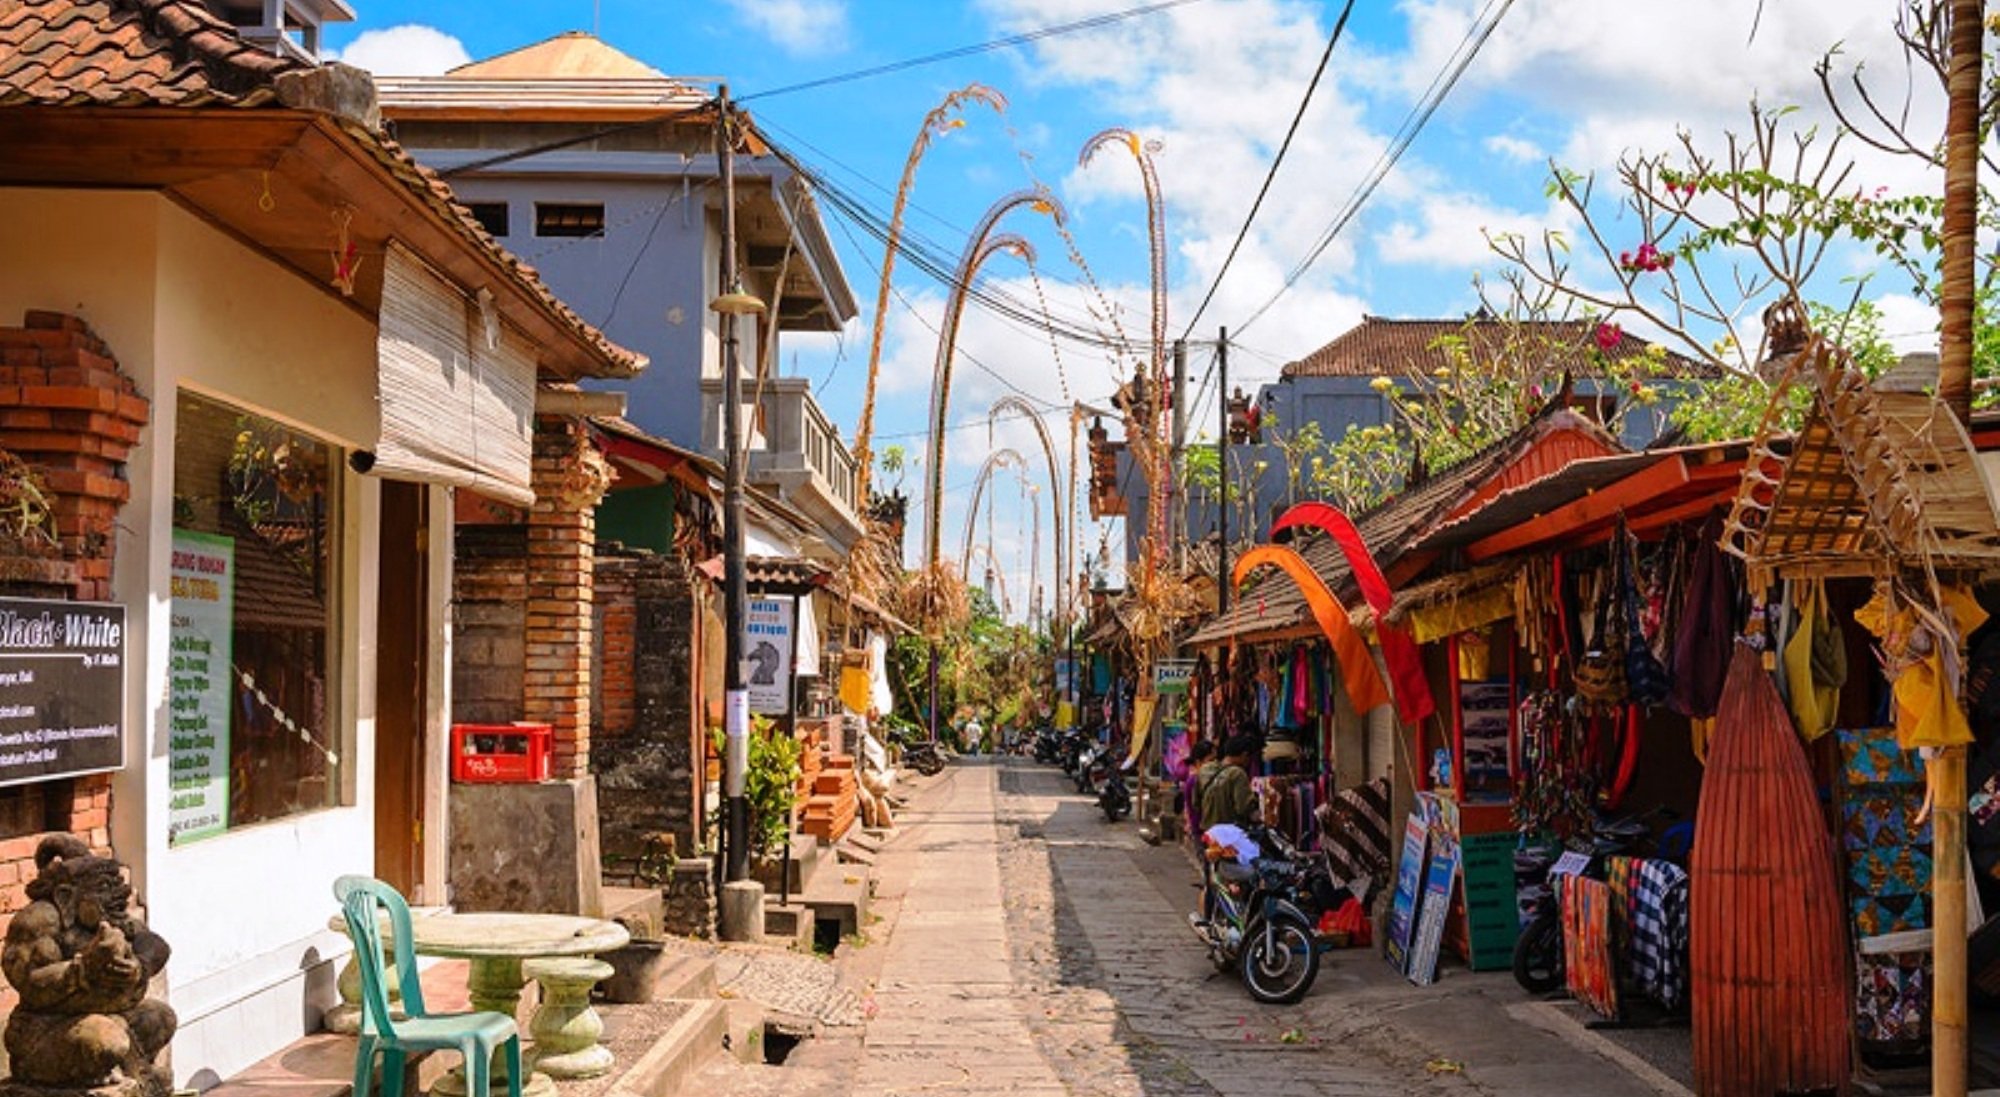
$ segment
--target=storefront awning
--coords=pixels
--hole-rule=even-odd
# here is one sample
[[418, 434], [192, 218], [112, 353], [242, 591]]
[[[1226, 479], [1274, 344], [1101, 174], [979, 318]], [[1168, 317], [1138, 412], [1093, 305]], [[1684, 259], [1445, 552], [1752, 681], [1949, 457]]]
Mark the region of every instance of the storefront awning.
[[386, 254], [378, 341], [380, 426], [372, 471], [385, 477], [466, 487], [507, 503], [528, 507], [535, 498], [530, 486], [536, 369], [534, 356], [520, 336], [504, 327], [490, 301], [471, 299], [393, 240]]

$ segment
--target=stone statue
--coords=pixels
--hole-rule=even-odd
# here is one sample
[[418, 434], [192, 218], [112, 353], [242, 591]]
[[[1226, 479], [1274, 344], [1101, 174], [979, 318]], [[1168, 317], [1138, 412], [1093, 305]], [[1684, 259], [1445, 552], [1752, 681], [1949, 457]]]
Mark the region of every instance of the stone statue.
[[93, 1094], [99, 1097], [165, 1097], [171, 1090], [171, 1072], [154, 1062], [177, 1028], [176, 1015], [165, 1003], [145, 997], [149, 981], [162, 970], [170, 954], [169, 944], [127, 911], [132, 889], [116, 859], [93, 855], [85, 843], [70, 834], [45, 837], [36, 851], [37, 877], [25, 887], [32, 904], [14, 916], [0, 948], [0, 970], [21, 997], [4, 1030], [4, 1044], [11, 1061], [12, 1078], [0, 1086], [0, 1097], [46, 1097], [53, 1094]]

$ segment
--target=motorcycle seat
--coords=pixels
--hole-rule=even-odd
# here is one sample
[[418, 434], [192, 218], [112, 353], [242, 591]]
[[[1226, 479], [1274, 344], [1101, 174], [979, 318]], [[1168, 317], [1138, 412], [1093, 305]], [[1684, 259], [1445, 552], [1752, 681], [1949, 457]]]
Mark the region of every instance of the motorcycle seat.
[[1258, 874], [1254, 868], [1231, 861], [1216, 862], [1215, 869], [1218, 879], [1233, 891], [1239, 891], [1246, 885], [1252, 884], [1257, 880]]

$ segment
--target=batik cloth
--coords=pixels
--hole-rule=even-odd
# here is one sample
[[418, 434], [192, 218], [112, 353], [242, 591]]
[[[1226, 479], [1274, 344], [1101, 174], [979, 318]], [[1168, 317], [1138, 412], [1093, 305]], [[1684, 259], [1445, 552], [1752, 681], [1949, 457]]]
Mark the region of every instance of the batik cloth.
[[1610, 890], [1604, 882], [1575, 876], [1564, 876], [1561, 887], [1561, 914], [1563, 925], [1566, 987], [1573, 997], [1604, 1017], [1612, 1018], [1618, 1015], [1618, 987], [1611, 938], [1611, 910], [1613, 905]]
[[1641, 991], [1668, 1010], [1676, 1010], [1687, 1000], [1688, 976], [1689, 897], [1687, 872], [1671, 862], [1663, 859], [1647, 859], [1638, 863], [1632, 887], [1628, 958], [1633, 981]]

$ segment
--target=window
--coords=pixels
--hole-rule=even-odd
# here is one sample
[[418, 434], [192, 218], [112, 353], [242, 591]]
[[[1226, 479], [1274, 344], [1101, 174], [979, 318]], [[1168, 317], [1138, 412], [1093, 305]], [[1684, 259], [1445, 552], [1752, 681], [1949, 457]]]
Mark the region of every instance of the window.
[[587, 237], [601, 234], [604, 229], [604, 206], [600, 203], [536, 203], [535, 235], [545, 237]]
[[503, 238], [509, 235], [510, 222], [508, 204], [504, 202], [470, 202], [467, 207], [479, 224], [493, 236]]
[[169, 842], [178, 845], [239, 827], [333, 806], [340, 800], [342, 744], [333, 715], [334, 672], [338, 454], [333, 447], [269, 419], [193, 393], [181, 392], [177, 400], [170, 640], [170, 767]]

